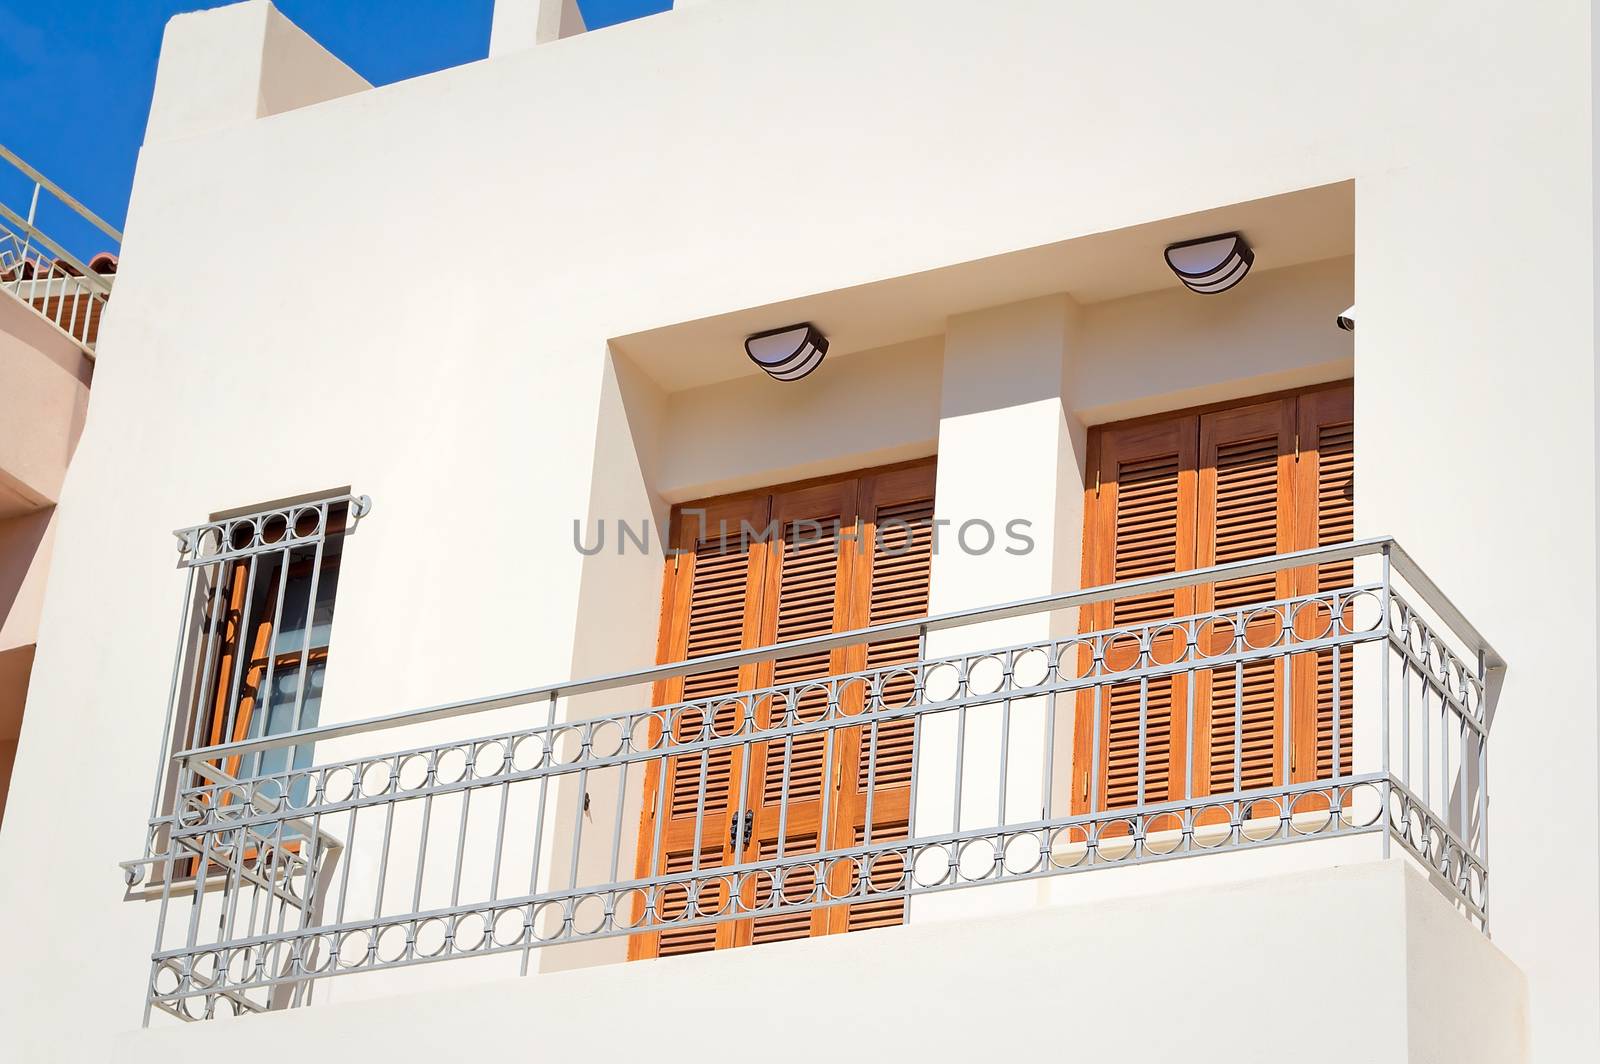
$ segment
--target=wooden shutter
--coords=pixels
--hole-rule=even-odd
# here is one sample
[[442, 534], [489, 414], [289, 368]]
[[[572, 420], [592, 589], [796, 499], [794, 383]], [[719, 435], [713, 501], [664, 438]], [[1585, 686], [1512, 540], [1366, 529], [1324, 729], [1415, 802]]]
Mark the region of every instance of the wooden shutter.
[[[892, 623], [927, 616], [933, 540], [934, 466], [922, 464], [863, 477], [859, 494], [862, 551], [857, 556], [851, 627]], [[870, 726], [841, 731], [841, 762], [846, 767], [840, 782], [835, 847], [862, 846], [867, 839], [869, 793], [872, 843], [906, 839], [909, 830], [911, 781], [916, 730], [915, 718], [902, 718]], [[903, 898], [835, 907], [830, 916], [830, 931], [854, 931], [903, 923], [906, 914]], [[919, 639], [910, 636], [850, 649], [849, 668], [881, 668], [919, 660]], [[881, 695], [884, 706], [908, 706], [915, 690], [914, 668], [886, 682]], [[884, 855], [871, 864], [869, 875], [880, 888], [888, 889], [906, 873], [899, 858]], [[848, 891], [854, 884], [844, 880], [831, 885], [835, 891]]]
[[[759, 531], [768, 522], [768, 498], [763, 495], [701, 504], [702, 515], [689, 511], [674, 532], [674, 546], [685, 553], [667, 561], [661, 632], [661, 661], [682, 661], [758, 645], [766, 543], [741, 535], [741, 523]], [[653, 808], [662, 792], [659, 761], [651, 763], [645, 777], [646, 808], [642, 821], [635, 869], [640, 878], [654, 874], [687, 872], [694, 868], [698, 848], [698, 868], [715, 868], [727, 863], [733, 785], [745, 767], [738, 747], [667, 758], [663, 808]], [[733, 926], [712, 924], [634, 936], [630, 943], [631, 958], [692, 953], [733, 944]], [[755, 686], [756, 668], [749, 666], [658, 683], [654, 701], [659, 705], [709, 698]], [[673, 739], [688, 740], [698, 731], [699, 716], [688, 714], [673, 728]], [[666, 891], [662, 902], [668, 916], [683, 912], [684, 891]], [[738, 712], [732, 705], [717, 712]]]
[[[683, 507], [708, 511], [703, 521], [676, 533], [674, 542], [689, 553], [668, 567], [663, 604], [661, 661], [671, 661], [826, 634], [926, 614], [932, 549], [932, 461]], [[700, 869], [779, 857], [801, 855], [859, 843], [866, 831], [866, 728], [836, 729], [831, 745], [824, 733], [751, 746], [748, 757], [724, 750], [708, 760]], [[789, 913], [633, 936], [630, 958], [684, 953], [901, 923], [905, 906], [896, 900], [845, 907], [802, 908]], [[838, 650], [657, 685], [657, 704], [814, 680], [861, 668], [917, 660], [917, 640], [913, 638]], [[879, 728], [871, 830], [875, 841], [906, 837], [914, 725], [905, 720]], [[687, 872], [693, 865], [695, 812], [700, 802], [701, 757], [670, 759], [662, 847], [653, 865], [658, 872]], [[650, 875], [656, 827], [654, 810], [647, 808], [641, 822], [637, 875]], [[799, 698], [799, 719], [815, 719], [828, 705], [824, 683]], [[785, 707], [762, 698], [746, 709], [764, 726], [781, 719]], [[778, 887], [788, 899], [804, 899], [814, 884], [804, 872]], [[745, 902], [764, 903], [774, 884], [751, 876]], [[763, 538], [741, 552], [737, 538], [741, 520]], [[653, 803], [660, 784], [657, 767], [646, 775], [647, 802]], [[862, 709], [862, 691], [853, 688], [844, 699], [852, 712]], [[886, 695], [912, 695], [915, 681], [909, 676]], [[873, 874], [892, 878], [890, 865], [878, 863]], [[731, 531], [727, 545], [718, 540], [719, 525]], [[740, 796], [751, 827], [745, 835]]]
[[[1354, 473], [1353, 390], [1348, 386], [1308, 393], [1299, 398], [1298, 429], [1300, 444], [1299, 493], [1302, 503], [1297, 514], [1298, 550], [1348, 541], [1354, 538]], [[1297, 779], [1325, 779], [1334, 776], [1334, 737], [1337, 730], [1339, 775], [1351, 773], [1354, 753], [1351, 708], [1354, 691], [1354, 663], [1349, 649], [1340, 652], [1337, 671], [1332, 649], [1297, 657], [1295, 674]], [[1354, 579], [1353, 560], [1311, 567], [1298, 574], [1301, 595], [1349, 587]], [[1335, 729], [1335, 689], [1338, 693], [1338, 725]], [[1314, 637], [1319, 631], [1301, 631], [1301, 636]], [[1313, 617], [1308, 623], [1320, 629], [1321, 622]]]
[[[1205, 414], [1200, 417], [1199, 509], [1197, 514], [1198, 566], [1203, 567], [1276, 555], [1294, 550], [1294, 464], [1295, 400], [1278, 399]], [[1271, 786], [1283, 782], [1282, 722], [1285, 712], [1283, 659], [1255, 661], [1197, 673], [1196, 782], [1195, 795]], [[1241, 608], [1293, 597], [1294, 572], [1284, 571], [1197, 587], [1197, 612]], [[1215, 624], [1199, 633], [1204, 653], [1219, 654], [1240, 646], [1265, 647], [1278, 643], [1281, 627], [1271, 614], [1245, 611], [1242, 626]]]
[[[1091, 433], [1084, 564], [1085, 587], [1349, 541], [1353, 534], [1353, 388], [1345, 384], [1155, 420], [1100, 427]], [[1342, 654], [1335, 683], [1334, 654], [1327, 650], [1279, 661], [1261, 661], [1196, 673], [1195, 796], [1331, 777], [1336, 746], [1340, 772], [1349, 772], [1353, 750], [1350, 714], [1354, 673], [1348, 654]], [[1171, 683], [1113, 683], [1102, 687], [1097, 809], [1114, 809], [1137, 801], [1139, 705], [1145, 703], [1147, 747], [1143, 794], [1147, 803], [1184, 797], [1186, 688], [1181, 678]], [[1084, 610], [1085, 632], [1152, 623], [1171, 617], [1269, 602], [1349, 585], [1354, 566], [1347, 562], [1205, 585], [1190, 590], [1126, 598]], [[1074, 812], [1089, 809], [1093, 697], [1087, 692], [1079, 696], [1074, 763]], [[1245, 618], [1243, 642], [1260, 647], [1276, 643], [1280, 619], [1258, 613]], [[1106, 654], [1110, 668], [1124, 667], [1135, 657], [1131, 641], [1113, 640]], [[1199, 632], [1202, 649], [1216, 652], [1233, 634], [1213, 625]], [[1290, 765], [1284, 766], [1285, 675], [1292, 691]], [[1163, 636], [1153, 642], [1158, 658], [1169, 649]]]
[[[1197, 425], [1193, 416], [1172, 419], [1103, 429], [1098, 433], [1090, 470], [1095, 481], [1086, 510], [1084, 584], [1089, 586], [1161, 575], [1195, 567]], [[1078, 699], [1074, 760], [1074, 811], [1090, 808], [1090, 776], [1098, 743], [1097, 809], [1135, 805], [1141, 793], [1148, 803], [1182, 795], [1183, 718], [1174, 710], [1186, 704], [1186, 681], [1180, 677], [1109, 684], [1098, 688], [1100, 728], [1094, 729], [1096, 691], [1084, 691]], [[1194, 590], [1186, 588], [1105, 602], [1084, 610], [1083, 627], [1087, 632], [1134, 626], [1194, 612]], [[1138, 665], [1132, 638], [1112, 641], [1106, 652], [1108, 669], [1123, 670]], [[1155, 654], [1173, 653], [1170, 635], [1156, 641]], [[1142, 728], [1146, 742], [1142, 773], [1139, 742]]]
[[[769, 548], [760, 644], [794, 641], [852, 628], [851, 583], [855, 558], [857, 480], [850, 479], [779, 493], [773, 497], [772, 514], [778, 534]], [[840, 753], [838, 735], [819, 731], [778, 742], [755, 744], [752, 754], [752, 775], [753, 847], [762, 861], [822, 851], [830, 824]], [[820, 680], [847, 671], [846, 648], [761, 665], [758, 684], [801, 684], [798, 699], [788, 704], [790, 722], [823, 720], [830, 704], [826, 683], [804, 686], [803, 681]], [[827, 932], [827, 909], [805, 910], [758, 918], [739, 930], [753, 942], [777, 941]], [[808, 896], [815, 884], [812, 874], [801, 867], [781, 883], [782, 896], [791, 902]], [[756, 709], [761, 724], [783, 719], [785, 706], [768, 701]]]

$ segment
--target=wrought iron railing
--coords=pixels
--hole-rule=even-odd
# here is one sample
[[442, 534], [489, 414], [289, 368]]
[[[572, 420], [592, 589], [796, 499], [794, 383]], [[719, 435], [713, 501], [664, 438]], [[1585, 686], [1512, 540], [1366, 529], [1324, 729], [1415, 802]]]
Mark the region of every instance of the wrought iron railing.
[[70, 337], [90, 357], [95, 353], [101, 321], [112, 286], [111, 278], [100, 270], [114, 271], [115, 253], [95, 256], [93, 264], [85, 264], [36, 226], [42, 198], [45, 194], [111, 240], [113, 250], [120, 247], [122, 234], [4, 146], [0, 144], [0, 159], [23, 180], [27, 202], [25, 214], [0, 199], [0, 291], [16, 298]]
[[[151, 854], [126, 864], [130, 895], [160, 901], [160, 928], [150, 967], [149, 1006], [186, 1020], [305, 1004], [320, 980], [495, 953], [521, 957], [552, 944], [628, 937], [660, 944], [702, 928], [810, 912], [893, 908], [892, 923], [918, 895], [1229, 851], [1360, 835], [1419, 860], [1471, 921], [1487, 927], [1487, 740], [1499, 657], [1394, 541], [1383, 538], [940, 616], [179, 753], [174, 812], [151, 821]], [[1052, 615], [1052, 631], [1082, 632], [1086, 606], [1192, 587], [1253, 587], [1283, 571], [1316, 574], [1317, 592], [1133, 626], [975, 648], [1001, 620]], [[916, 649], [895, 664], [667, 705], [651, 705], [650, 684], [849, 647], [915, 639]], [[790, 787], [806, 750], [826, 764], [843, 748], [854, 749], [866, 820], [813, 826], [813, 845], [785, 848], [784, 819], [802, 800]], [[537, 722], [398, 748], [385, 734], [499, 711], [534, 714]], [[222, 771], [265, 749], [320, 745], [310, 766], [240, 779]], [[779, 778], [777, 847], [750, 838], [758, 789]], [[661, 821], [674, 796], [693, 825], [688, 857], [668, 862]], [[910, 734], [909, 793], [890, 801], [886, 749]], [[752, 779], [751, 758], [782, 768]]]

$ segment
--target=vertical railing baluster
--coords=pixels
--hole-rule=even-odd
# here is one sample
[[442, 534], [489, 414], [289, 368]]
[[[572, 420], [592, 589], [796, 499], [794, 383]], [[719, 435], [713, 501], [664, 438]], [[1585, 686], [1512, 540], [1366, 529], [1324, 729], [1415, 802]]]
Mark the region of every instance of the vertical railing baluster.
[[[537, 894], [543, 838], [545, 831], [544, 821], [548, 795], [550, 773], [556, 763], [554, 747], [556, 736], [554, 725], [557, 713], [558, 691], [552, 690], [549, 696], [541, 759], [538, 767], [543, 770], [539, 780], [538, 796], [533, 828], [533, 845], [527, 894]], [[532, 940], [534, 936], [530, 909], [529, 925], [526, 929], [520, 964], [520, 974], [526, 976], [529, 966]]]

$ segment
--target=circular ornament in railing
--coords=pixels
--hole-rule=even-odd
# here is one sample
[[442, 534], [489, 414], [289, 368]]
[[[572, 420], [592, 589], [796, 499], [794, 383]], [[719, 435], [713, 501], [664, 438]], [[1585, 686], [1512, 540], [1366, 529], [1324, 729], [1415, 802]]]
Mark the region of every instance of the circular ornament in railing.
[[470, 761], [467, 749], [461, 746], [452, 746], [436, 752], [434, 775], [436, 783], [448, 785], [457, 783], [466, 778]]
[[1048, 856], [1051, 866], [1058, 868], [1071, 868], [1083, 864], [1091, 854], [1091, 833], [1084, 825], [1068, 825], [1055, 830], [1050, 836], [1048, 848]]
[[1334, 823], [1332, 796], [1331, 792], [1313, 791], [1296, 794], [1290, 804], [1289, 830], [1294, 835], [1303, 837], [1319, 834], [1330, 829]]
[[670, 710], [672, 741], [677, 744], [686, 744], [699, 741], [707, 737], [709, 719], [706, 707], [698, 703], [689, 703]]
[[1137, 668], [1144, 659], [1146, 646], [1144, 638], [1137, 632], [1119, 631], [1105, 635], [1103, 643], [1102, 658], [1105, 670], [1110, 673], [1121, 673]]
[[935, 844], [922, 847], [917, 850], [913, 859], [912, 872], [916, 885], [926, 887], [941, 885], [951, 877], [953, 870], [949, 851], [942, 845]]
[[1335, 619], [1335, 609], [1328, 599], [1318, 597], [1304, 600], [1293, 606], [1293, 629], [1296, 640], [1305, 641], [1322, 639], [1334, 633]]
[[530, 924], [529, 907], [523, 906], [499, 910], [492, 914], [492, 921], [489, 914], [470, 914], [477, 924], [476, 936], [471, 934], [471, 929], [463, 929], [458, 922], [457, 947], [464, 950], [477, 950], [490, 941], [496, 946], [507, 947], [522, 944], [528, 936]]
[[1127, 818], [1118, 818], [1095, 824], [1092, 834], [1092, 847], [1096, 862], [1111, 863], [1120, 862], [1135, 853], [1137, 841], [1134, 820]]
[[547, 901], [536, 906], [533, 911], [532, 920], [532, 933], [534, 938], [543, 942], [553, 941], [563, 936], [567, 927], [567, 914], [565, 904], [558, 901]]
[[338, 964], [341, 969], [351, 969], [363, 966], [368, 962], [371, 951], [372, 939], [371, 930], [363, 928], [349, 931], [340, 936], [338, 946]]
[[611, 920], [615, 929], [628, 930], [642, 926], [649, 922], [648, 893], [641, 888], [630, 888], [614, 894]]
[[584, 750], [584, 736], [581, 727], [570, 726], [559, 729], [555, 734], [552, 746], [554, 759], [557, 764], [566, 765], [574, 764], [582, 758]]
[[338, 766], [325, 771], [322, 780], [322, 800], [326, 803], [333, 804], [342, 803], [348, 800], [355, 794], [355, 774], [349, 766]]
[[621, 753], [625, 742], [625, 734], [622, 722], [614, 719], [606, 719], [594, 723], [590, 726], [589, 745], [591, 756], [597, 758], [612, 758]]
[[588, 894], [572, 900], [570, 923], [573, 934], [581, 936], [593, 935], [605, 929], [606, 919], [605, 896], [598, 894]]
[[857, 895], [862, 881], [857, 857], [848, 856], [832, 859], [827, 865], [822, 882], [824, 893], [829, 900], [847, 899]]
[[293, 516], [292, 532], [295, 539], [303, 539], [315, 537], [322, 529], [322, 516], [320, 507], [314, 506], [305, 506], [294, 511]]
[[1223, 615], [1209, 617], [1202, 621], [1197, 628], [1195, 642], [1198, 654], [1203, 657], [1216, 657], [1234, 652], [1239, 638], [1239, 629], [1232, 616]]
[[254, 947], [239, 947], [227, 952], [222, 960], [227, 984], [236, 985], [247, 983], [255, 979], [259, 970], [259, 951]]
[[287, 514], [283, 512], [277, 512], [268, 515], [262, 519], [259, 531], [259, 539], [262, 544], [270, 546], [278, 543], [289, 535], [289, 519]]
[[1451, 656], [1449, 650], [1438, 636], [1430, 634], [1428, 642], [1428, 654], [1427, 661], [1431, 677], [1442, 685], [1448, 684], [1448, 672]]
[[1012, 680], [1013, 687], [1023, 689], [1037, 688], [1045, 683], [1050, 678], [1051, 666], [1048, 651], [1042, 647], [1030, 647], [1014, 653], [1011, 666]]
[[777, 890], [784, 906], [798, 906], [808, 904], [816, 900], [821, 885], [819, 871], [816, 864], [808, 862], [789, 866], [780, 870], [777, 879]]
[[544, 766], [546, 758], [546, 739], [543, 733], [522, 735], [515, 742], [512, 749], [511, 758], [513, 770], [517, 772], [528, 772]]
[[833, 717], [832, 686], [827, 681], [796, 686], [790, 690], [788, 699], [789, 719], [794, 723], [817, 723]]
[[1005, 667], [997, 656], [986, 655], [969, 660], [967, 668], [967, 691], [973, 695], [986, 695], [995, 693], [1000, 690], [1005, 681]]
[[1173, 622], [1159, 625], [1149, 632], [1147, 658], [1149, 664], [1156, 666], [1165, 666], [1172, 665], [1184, 660], [1189, 656], [1191, 645], [1191, 632], [1186, 624]]
[[1181, 814], [1174, 811], [1164, 811], [1146, 815], [1143, 819], [1143, 846], [1145, 853], [1161, 856], [1176, 852], [1183, 847], [1187, 834], [1187, 827]]
[[1244, 617], [1244, 645], [1250, 649], [1269, 649], [1280, 645], [1284, 640], [1286, 628], [1283, 606], [1279, 606], [1256, 608]]
[[720, 701], [715, 707], [711, 723], [711, 732], [714, 737], [727, 738], [741, 734], [746, 728], [750, 720], [750, 715], [747, 702], [742, 698], [731, 698]]
[[690, 899], [690, 889], [688, 883], [680, 881], [661, 885], [655, 888], [653, 906], [658, 922], [671, 923], [683, 918], [689, 909]]
[[1023, 875], [1036, 871], [1041, 865], [1044, 854], [1044, 845], [1039, 834], [1032, 832], [1026, 832], [1014, 835], [1005, 841], [1003, 849], [1003, 860], [1005, 871], [1012, 875]]
[[1268, 841], [1277, 837], [1283, 829], [1284, 809], [1277, 798], [1258, 798], [1249, 801], [1243, 805], [1239, 832], [1243, 840], [1256, 843]]
[[914, 669], [904, 668], [893, 668], [880, 673], [874, 678], [872, 693], [873, 703], [877, 708], [893, 710], [907, 708], [915, 704], [917, 695], [917, 674]]
[[370, 798], [384, 795], [389, 791], [393, 782], [393, 771], [389, 762], [385, 760], [378, 760], [366, 764], [361, 770], [360, 780], [362, 796]]
[[401, 791], [413, 791], [425, 787], [430, 782], [430, 768], [426, 754], [413, 754], [403, 758], [399, 763], [398, 784]]
[[449, 924], [442, 918], [435, 917], [423, 921], [417, 926], [414, 942], [415, 953], [418, 957], [427, 958], [437, 957], [445, 952], [448, 941]]
[[946, 661], [932, 664], [925, 669], [923, 680], [924, 701], [938, 703], [954, 700], [960, 689], [960, 671], [954, 663]]
[[229, 551], [234, 552], [247, 550], [255, 544], [258, 536], [258, 529], [253, 521], [246, 519], [230, 522], [226, 527], [226, 540]]
[[1059, 648], [1056, 659], [1058, 675], [1062, 681], [1069, 682], [1085, 679], [1094, 674], [1096, 657], [1094, 642], [1088, 639], [1074, 639], [1062, 643]]
[[628, 738], [630, 749], [635, 752], [647, 752], [659, 746], [667, 733], [663, 714], [655, 713], [641, 713], [630, 717], [628, 727]]
[[907, 858], [905, 853], [900, 851], [888, 851], [870, 855], [867, 860], [868, 874], [868, 893], [887, 893], [900, 890], [906, 885], [907, 871]]
[[776, 878], [770, 869], [757, 869], [745, 873], [739, 877], [737, 895], [741, 907], [747, 911], [758, 911], [775, 905], [776, 891]]
[[1408, 619], [1406, 638], [1406, 644], [1411, 653], [1421, 661], [1426, 663], [1428, 650], [1431, 643], [1431, 633], [1413, 612]]
[[1381, 791], [1375, 783], [1361, 783], [1341, 790], [1341, 815], [1345, 823], [1354, 828], [1365, 828], [1376, 824], [1383, 814], [1383, 804]]
[[838, 708], [838, 715], [847, 717], [859, 715], [868, 709], [868, 690], [869, 686], [867, 678], [860, 676], [850, 676], [835, 680], [833, 697]]
[[491, 740], [478, 743], [472, 754], [472, 769], [473, 777], [480, 780], [495, 777], [503, 771], [507, 762], [506, 748], [502, 740]]
[[1232, 842], [1236, 808], [1232, 803], [1207, 805], [1193, 811], [1190, 830], [1190, 842], [1194, 849], [1205, 850], [1218, 848]]
[[315, 975], [327, 972], [335, 965], [337, 956], [337, 942], [335, 936], [327, 933], [309, 938], [301, 944], [300, 961], [302, 968], [306, 973]]
[[990, 878], [996, 870], [998, 858], [993, 841], [987, 838], [973, 838], [960, 844], [957, 859], [957, 868], [961, 878], [968, 882], [977, 882]]
[[377, 942], [377, 957], [381, 963], [393, 963], [404, 959], [410, 950], [412, 942], [410, 925], [398, 923], [386, 926], [379, 932]]
[[217, 953], [213, 951], [206, 951], [194, 955], [189, 961], [188, 970], [191, 983], [203, 987], [208, 987], [216, 984], [219, 974], [219, 961]]

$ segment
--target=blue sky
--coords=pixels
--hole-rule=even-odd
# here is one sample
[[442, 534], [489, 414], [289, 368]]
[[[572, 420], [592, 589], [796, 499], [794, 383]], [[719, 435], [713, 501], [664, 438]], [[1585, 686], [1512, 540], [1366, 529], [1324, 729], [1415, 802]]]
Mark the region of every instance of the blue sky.
[[[57, 0], [0, 0], [0, 133], [2, 142], [116, 227], [122, 227], [153, 86], [163, 27], [172, 14], [219, 5], [201, 0], [98, 0], [74, 4]], [[483, 58], [487, 53], [493, 0], [274, 0], [281, 11], [373, 84], [385, 84]], [[591, 30], [671, 8], [671, 0], [578, 0]], [[101, 248], [104, 242], [95, 230], [58, 210], [39, 213], [39, 227], [83, 257]], [[26, 212], [26, 189], [9, 166], [0, 166], [0, 198], [15, 210]]]

